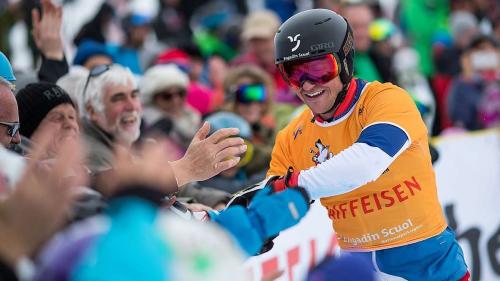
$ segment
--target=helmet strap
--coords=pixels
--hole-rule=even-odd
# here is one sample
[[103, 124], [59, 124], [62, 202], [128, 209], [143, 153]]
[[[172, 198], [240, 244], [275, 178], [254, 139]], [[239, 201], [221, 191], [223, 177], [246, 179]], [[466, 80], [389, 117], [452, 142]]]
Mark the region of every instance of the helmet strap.
[[344, 83], [342, 90], [339, 93], [334, 103], [331, 108], [326, 112], [331, 112], [335, 113], [342, 102], [345, 99], [350, 83]]

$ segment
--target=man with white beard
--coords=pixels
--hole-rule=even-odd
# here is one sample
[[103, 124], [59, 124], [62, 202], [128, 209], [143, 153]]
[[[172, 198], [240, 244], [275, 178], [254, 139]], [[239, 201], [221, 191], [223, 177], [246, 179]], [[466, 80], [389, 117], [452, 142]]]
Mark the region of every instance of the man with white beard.
[[81, 97], [84, 108], [82, 125], [83, 137], [86, 142], [88, 151], [88, 160], [87, 164], [92, 173], [97, 173], [108, 170], [112, 167], [114, 146], [117, 144], [129, 149], [133, 143], [139, 138], [141, 121], [142, 105], [139, 96], [139, 92], [133, 76], [129, 70], [119, 65], [100, 65], [91, 70], [85, 83]]

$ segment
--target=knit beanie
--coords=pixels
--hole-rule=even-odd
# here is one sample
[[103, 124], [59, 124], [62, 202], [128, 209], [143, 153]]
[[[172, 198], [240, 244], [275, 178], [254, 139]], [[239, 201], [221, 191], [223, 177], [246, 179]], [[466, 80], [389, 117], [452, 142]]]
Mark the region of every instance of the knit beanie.
[[20, 124], [20, 134], [30, 139], [33, 133], [48, 113], [55, 107], [61, 104], [67, 103], [72, 105], [76, 109], [75, 105], [68, 94], [61, 88], [55, 84], [43, 82], [33, 83], [29, 84], [24, 88], [18, 91], [16, 98], [18, 104]]

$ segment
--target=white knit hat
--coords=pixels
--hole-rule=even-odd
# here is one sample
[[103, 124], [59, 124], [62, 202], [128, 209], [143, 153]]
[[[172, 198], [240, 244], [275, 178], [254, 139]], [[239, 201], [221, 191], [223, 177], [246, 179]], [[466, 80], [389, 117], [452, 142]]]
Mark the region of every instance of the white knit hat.
[[140, 82], [140, 90], [145, 104], [151, 104], [153, 99], [154, 94], [160, 92], [160, 91], [172, 86], [176, 86], [185, 89], [187, 89], [189, 83], [189, 79], [188, 75], [181, 70], [174, 64], [166, 64], [162, 65], [156, 65], [148, 69], [145, 73], [143, 77]]

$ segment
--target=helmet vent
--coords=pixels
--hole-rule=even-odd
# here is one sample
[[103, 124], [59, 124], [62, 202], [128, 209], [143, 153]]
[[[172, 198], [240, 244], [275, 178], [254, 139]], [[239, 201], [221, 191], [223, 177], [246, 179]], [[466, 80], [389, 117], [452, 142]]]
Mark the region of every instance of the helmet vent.
[[319, 25], [324, 23], [332, 19], [331, 17], [324, 19], [318, 22], [314, 23], [314, 25]]

